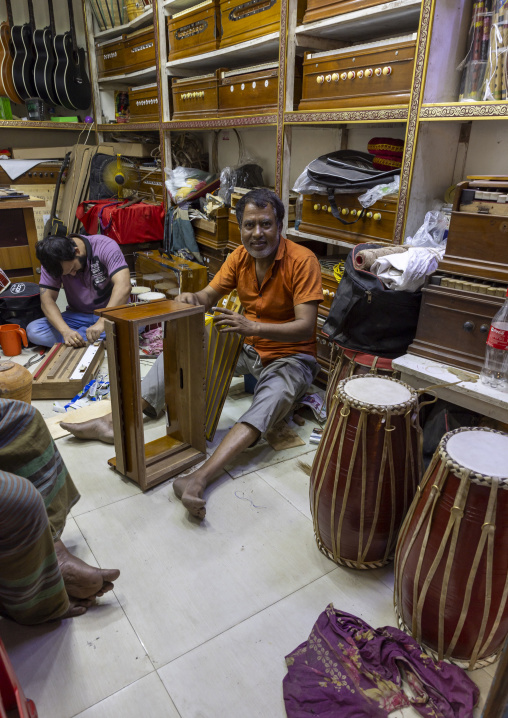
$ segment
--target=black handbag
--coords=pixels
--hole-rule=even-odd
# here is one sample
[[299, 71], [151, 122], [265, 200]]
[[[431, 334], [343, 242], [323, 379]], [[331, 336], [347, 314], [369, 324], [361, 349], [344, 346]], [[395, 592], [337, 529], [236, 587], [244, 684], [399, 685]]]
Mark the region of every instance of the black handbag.
[[18, 324], [25, 330], [29, 323], [44, 316], [41, 306], [39, 285], [31, 282], [18, 282], [12, 284], [0, 294], [0, 322]]
[[374, 170], [373, 162], [375, 158], [369, 154], [353, 150], [340, 150], [319, 157], [308, 165], [307, 174], [310, 179], [326, 188], [329, 204], [333, 216], [343, 224], [347, 225], [352, 224], [363, 218], [367, 209], [362, 209], [355, 220], [348, 222], [343, 219], [336, 203], [335, 193], [355, 193], [367, 190], [380, 184], [392, 182], [395, 176], [400, 174], [400, 169], [394, 169], [387, 171]]
[[422, 295], [421, 291], [415, 292], [397, 291], [386, 288], [377, 276], [367, 271], [355, 269], [353, 259], [357, 252], [363, 249], [379, 248], [380, 244], [359, 244], [350, 252], [346, 260], [344, 272], [331, 306], [327, 320], [322, 328], [322, 332], [342, 347], [388, 358], [395, 358], [404, 354], [415, 337]]

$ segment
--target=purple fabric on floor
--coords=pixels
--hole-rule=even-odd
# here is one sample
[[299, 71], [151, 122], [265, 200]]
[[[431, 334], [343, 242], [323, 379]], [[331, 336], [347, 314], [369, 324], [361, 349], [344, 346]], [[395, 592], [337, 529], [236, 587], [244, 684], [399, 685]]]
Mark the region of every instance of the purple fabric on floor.
[[[312, 715], [321, 718], [384, 718], [395, 710], [411, 705], [425, 718], [471, 718], [479, 696], [479, 689], [460, 667], [442, 661], [437, 663], [425, 654], [413, 638], [396, 628], [388, 626], [376, 630], [359, 618], [335, 609], [331, 603], [315, 623], [308, 640], [286, 657], [288, 672], [283, 681], [284, 700], [288, 718], [307, 718]], [[403, 678], [409, 685], [411, 696], [406, 694], [402, 687]]]

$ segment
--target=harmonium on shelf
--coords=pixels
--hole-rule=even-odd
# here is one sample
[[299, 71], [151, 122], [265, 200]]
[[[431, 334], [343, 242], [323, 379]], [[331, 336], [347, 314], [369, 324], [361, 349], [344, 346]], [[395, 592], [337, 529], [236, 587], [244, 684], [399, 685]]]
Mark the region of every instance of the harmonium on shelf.
[[97, 65], [97, 71], [99, 79], [123, 74], [127, 71], [131, 71], [126, 68], [126, 57], [125, 46], [126, 34], [112, 40], [96, 43], [95, 47], [96, 51]]
[[224, 250], [228, 243], [228, 217], [229, 211], [227, 207], [222, 207], [217, 210], [215, 217], [208, 219], [202, 219], [200, 218], [192, 220], [196, 242], [202, 245], [215, 249]]
[[218, 78], [221, 71], [217, 70], [215, 72], [199, 76], [179, 79], [173, 78], [172, 83], [173, 114], [172, 119], [183, 119], [191, 117], [207, 117], [217, 115], [219, 107], [218, 88]]
[[[278, 84], [279, 66], [278, 61], [255, 66], [230, 70], [224, 70], [220, 71], [219, 88], [219, 112], [224, 115], [241, 115], [266, 112], [275, 112], [277, 108], [278, 96]], [[300, 77], [300, 93], [301, 91], [301, 75]]]
[[307, 7], [303, 19], [303, 23], [308, 23], [346, 13], [386, 3], [385, 0], [307, 0]]
[[495, 180], [473, 180], [459, 184], [455, 193], [445, 255], [439, 266], [439, 273], [432, 276], [428, 285], [422, 289], [423, 296], [415, 340], [409, 348], [410, 353], [478, 373], [483, 366], [487, 338], [492, 319], [504, 302], [508, 283], [508, 176]]
[[149, 197], [144, 196], [145, 201], [152, 201], [155, 203], [162, 203], [164, 200], [164, 191], [165, 187], [161, 169], [153, 167], [140, 167], [139, 170], [141, 180], [139, 186], [139, 192], [148, 196]]
[[303, 65], [302, 99], [298, 106], [299, 110], [314, 110], [374, 106], [409, 105], [416, 48], [416, 33], [379, 41], [347, 47], [334, 51], [306, 53]]
[[361, 218], [357, 219], [363, 209], [357, 197], [364, 192], [359, 192], [355, 194], [335, 194], [335, 201], [342, 218], [350, 224], [343, 224], [332, 214], [327, 195], [316, 194], [308, 195], [303, 195], [302, 216], [299, 231], [332, 239], [343, 240], [356, 243], [379, 241], [392, 242], [393, 238], [398, 200], [398, 195], [387, 195], [366, 210]]
[[158, 87], [156, 82], [142, 86], [129, 88], [129, 122], [143, 122], [158, 121], [159, 115], [159, 106]]
[[197, 5], [177, 13], [168, 18], [169, 54], [169, 61], [213, 51], [218, 49], [220, 40], [220, 12], [218, 0], [206, 0]]
[[32, 394], [33, 399], [53, 398], [58, 399], [70, 399], [77, 395], [97, 374], [101, 366], [105, 352], [103, 342], [100, 342], [79, 348], [69, 347], [62, 343], [56, 344], [50, 349], [47, 357], [37, 369], [33, 375]]
[[52, 184], [56, 184], [62, 162], [57, 160], [53, 161], [44, 161], [38, 164], [29, 170], [18, 176], [14, 180], [10, 178], [3, 168], [0, 167], [0, 186], [29, 185]]
[[130, 73], [150, 68], [156, 66], [156, 58], [154, 28], [152, 27], [142, 29], [127, 36], [125, 43], [125, 52], [124, 56], [126, 69]]
[[200, 264], [178, 257], [166, 257], [155, 251], [145, 252], [135, 253], [135, 268], [138, 285], [147, 286], [151, 291], [164, 293], [169, 299], [183, 292], [198, 292], [208, 284], [207, 269]]
[[219, 46], [224, 47], [239, 44], [280, 30], [280, 0], [220, 0], [220, 17], [222, 29], [222, 35]]

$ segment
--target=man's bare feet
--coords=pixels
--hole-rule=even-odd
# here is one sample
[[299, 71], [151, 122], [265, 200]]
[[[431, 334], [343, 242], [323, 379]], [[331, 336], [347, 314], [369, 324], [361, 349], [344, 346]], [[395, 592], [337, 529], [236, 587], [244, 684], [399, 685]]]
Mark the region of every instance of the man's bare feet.
[[119, 576], [121, 572], [117, 569], [101, 569], [90, 566], [70, 553], [61, 540], [56, 540], [54, 545], [65, 588], [71, 599], [94, 599], [113, 589], [113, 583]]
[[57, 620], [62, 620], [64, 619], [77, 617], [85, 614], [89, 608], [94, 602], [90, 599], [76, 599], [69, 597], [69, 607], [67, 611], [63, 615], [59, 616]]
[[175, 494], [177, 498], [181, 499], [187, 483], [191, 477], [189, 476], [185, 476], [178, 478], [173, 481], [173, 489]]
[[88, 440], [99, 440], [105, 443], [113, 444], [114, 442], [112, 413], [104, 416], [84, 422], [78, 423], [60, 422], [61, 427], [77, 438]]
[[205, 476], [201, 476], [198, 470], [189, 476], [176, 479], [173, 483], [173, 488], [176, 496], [181, 499], [183, 504], [187, 509], [191, 515], [201, 520], [205, 519], [206, 511], [205, 507], [206, 503], [202, 497], [205, 489], [209, 483]]

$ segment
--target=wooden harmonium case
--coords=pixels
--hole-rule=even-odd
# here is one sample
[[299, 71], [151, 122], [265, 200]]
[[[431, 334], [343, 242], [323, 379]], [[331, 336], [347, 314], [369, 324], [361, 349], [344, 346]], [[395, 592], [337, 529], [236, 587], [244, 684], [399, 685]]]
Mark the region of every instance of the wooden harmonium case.
[[459, 183], [455, 192], [445, 255], [439, 268], [446, 272], [450, 272], [508, 283], [508, 176], [500, 180]]
[[398, 195], [386, 196], [367, 209], [363, 217], [359, 221], [353, 222], [363, 209], [357, 198], [362, 192], [354, 194], [336, 194], [334, 198], [344, 220], [353, 224], [343, 224], [332, 215], [327, 195], [314, 194], [303, 196], [302, 215], [302, 220], [299, 227], [300, 231], [329, 238], [357, 243], [382, 241], [387, 242], [392, 242], [393, 238], [398, 200]]
[[197, 292], [204, 288], [208, 283], [206, 267], [194, 262], [177, 257], [168, 258], [154, 251], [135, 253], [135, 265], [136, 277], [139, 285], [148, 286], [152, 291], [164, 293], [170, 298], [184, 292]]
[[218, 0], [207, 0], [199, 4], [175, 14], [168, 19], [169, 53], [169, 61], [213, 51], [218, 49], [220, 40], [220, 13]]
[[401, 105], [409, 105], [416, 47], [416, 33], [381, 41], [344, 48], [332, 52], [306, 53], [303, 66], [302, 100], [299, 105], [298, 110], [363, 107], [370, 106]]
[[71, 399], [77, 394], [97, 375], [103, 360], [105, 352], [103, 342], [78, 348], [70, 347], [60, 344], [55, 344], [50, 350], [48, 356], [34, 374], [33, 378], [32, 393], [32, 399], [54, 398], [59, 399]]
[[156, 66], [156, 55], [154, 29], [152, 25], [151, 27], [140, 30], [127, 36], [125, 46], [125, 65], [130, 73], [150, 68]]
[[280, 30], [280, 0], [220, 0], [220, 9], [222, 30], [221, 47], [231, 46], [257, 38]]
[[143, 201], [153, 202], [158, 204], [164, 201], [164, 191], [165, 187], [161, 169], [153, 167], [140, 167], [139, 169], [141, 180], [139, 187], [139, 192], [144, 194]]
[[228, 243], [228, 218], [229, 210], [226, 206], [218, 209], [216, 216], [212, 219], [196, 219], [192, 221], [196, 242], [214, 249], [225, 249]]
[[173, 114], [172, 119], [179, 119], [193, 117], [208, 117], [217, 115], [219, 106], [218, 91], [218, 79], [220, 70], [214, 71], [216, 72], [189, 78], [172, 79]]
[[12, 180], [6, 172], [0, 166], [0, 186], [30, 185], [51, 184], [56, 184], [61, 165], [60, 161], [49, 162], [47, 161], [39, 164]]
[[154, 83], [141, 86], [129, 88], [129, 122], [141, 122], [158, 121], [159, 115], [159, 100], [157, 83]]
[[197, 241], [200, 252], [207, 269], [208, 280], [209, 282], [220, 269], [225, 261], [229, 253], [228, 248], [216, 249], [203, 244], [199, 239]]
[[232, 70], [222, 70], [220, 74], [219, 87], [219, 110], [222, 115], [242, 115], [266, 112], [276, 112], [278, 97], [278, 82], [279, 66], [277, 61], [247, 68], [243, 68]]
[[384, 4], [386, 0], [307, 0], [307, 7], [303, 19], [303, 23], [308, 23], [346, 13], [375, 6], [380, 4]]
[[112, 40], [96, 43], [95, 47], [96, 51], [98, 79], [122, 74], [127, 71], [126, 64], [126, 49], [125, 45], [126, 35], [122, 36]]
[[241, 233], [239, 225], [236, 216], [235, 210], [232, 206], [229, 210], [228, 221], [228, 239], [227, 248], [231, 250], [235, 249], [241, 245]]
[[324, 297], [323, 302], [319, 305], [318, 312], [319, 315], [326, 318], [328, 316], [330, 308], [340, 283], [335, 279], [334, 270], [334, 266], [340, 262], [345, 260], [346, 256], [331, 255], [326, 257], [318, 257], [321, 267], [323, 293]]
[[[450, 279], [434, 275], [430, 284], [422, 289], [423, 296], [415, 339], [408, 349], [409, 353], [475, 372], [480, 372], [485, 358], [486, 342], [492, 319], [502, 305], [504, 300], [501, 294], [506, 293], [506, 286], [493, 284], [489, 285], [472, 282], [465, 282], [451, 279], [455, 283], [450, 286]], [[482, 292], [477, 291], [481, 285]]]

